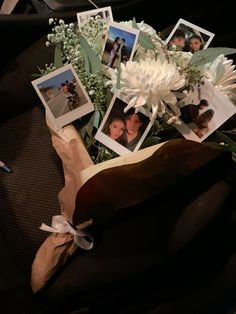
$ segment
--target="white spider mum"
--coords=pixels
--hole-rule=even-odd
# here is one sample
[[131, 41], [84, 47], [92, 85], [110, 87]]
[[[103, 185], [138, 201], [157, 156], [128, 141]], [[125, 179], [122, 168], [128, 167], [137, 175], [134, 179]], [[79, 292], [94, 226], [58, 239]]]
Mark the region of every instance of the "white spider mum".
[[208, 64], [203, 67], [203, 73], [206, 77], [219, 91], [228, 96], [231, 98], [235, 97], [236, 83], [236, 74], [235, 65], [233, 65], [233, 60], [231, 60], [227, 59], [224, 55], [219, 55], [213, 62]]
[[[120, 95], [127, 100], [128, 104], [124, 111], [126, 111], [132, 107], [136, 108], [138, 110], [139, 107], [143, 106], [152, 111], [152, 119], [155, 119], [157, 115], [162, 117], [166, 110], [165, 103], [170, 105], [175, 112], [178, 112], [177, 101], [175, 94], [173, 92], [184, 86], [185, 82], [185, 77], [179, 73], [175, 64], [169, 63], [165, 60], [161, 60], [145, 59], [138, 62], [128, 61], [126, 65], [122, 64], [121, 65]], [[113, 72], [112, 79], [113, 86], [116, 86], [116, 78], [117, 72]]]

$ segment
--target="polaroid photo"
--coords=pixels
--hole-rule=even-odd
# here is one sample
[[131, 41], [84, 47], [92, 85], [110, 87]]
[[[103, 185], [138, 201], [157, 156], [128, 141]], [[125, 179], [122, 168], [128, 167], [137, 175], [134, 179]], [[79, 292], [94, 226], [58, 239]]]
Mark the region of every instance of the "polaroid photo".
[[46, 109], [47, 116], [58, 129], [91, 112], [94, 111], [94, 106], [89, 97], [79, 78], [73, 68], [71, 64], [62, 67], [42, 77], [31, 82]]
[[91, 17], [101, 16], [100, 17], [108, 22], [113, 21], [113, 17], [112, 12], [112, 11], [110, 6], [105, 7], [101, 8], [85, 11], [77, 13], [77, 18], [79, 30]]
[[125, 114], [124, 109], [128, 104], [116, 95], [118, 94], [114, 94], [110, 104], [102, 122], [95, 136], [95, 140], [96, 139], [115, 152], [120, 155], [124, 155], [138, 150], [148, 133], [153, 123], [150, 119], [151, 113], [148, 111], [142, 109], [136, 113], [134, 108], [129, 109]]
[[109, 24], [104, 46], [101, 57], [101, 62], [106, 66], [113, 69], [117, 68], [117, 65], [119, 61], [118, 57], [120, 53], [120, 61], [124, 63], [132, 59], [135, 51], [138, 38], [140, 31], [136, 29], [130, 28], [132, 27], [127, 27], [119, 23], [114, 22], [110, 22]]
[[194, 52], [207, 48], [215, 35], [214, 33], [208, 31], [181, 18], [179, 20], [165, 41], [169, 48], [170, 50], [173, 45], [176, 46], [178, 51], [185, 51], [194, 53]]
[[205, 81], [204, 85], [201, 85], [200, 90], [196, 87], [190, 95], [186, 97], [184, 102], [180, 108], [181, 113], [180, 117], [181, 125], [174, 124], [175, 128], [187, 139], [199, 142], [201, 142], [204, 140], [232, 116], [236, 113], [236, 108], [233, 103], [229, 100], [227, 96], [218, 91], [209, 81]]

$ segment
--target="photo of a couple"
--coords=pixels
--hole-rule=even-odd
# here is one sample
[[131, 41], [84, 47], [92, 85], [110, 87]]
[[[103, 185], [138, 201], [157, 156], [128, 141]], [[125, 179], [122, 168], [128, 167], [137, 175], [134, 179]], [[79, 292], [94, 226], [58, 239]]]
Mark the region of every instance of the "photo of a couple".
[[110, 22], [107, 33], [105, 44], [102, 55], [102, 63], [110, 68], [114, 69], [117, 68], [119, 57], [120, 55], [120, 62], [124, 63], [132, 59], [135, 50], [139, 32], [138, 30], [132, 28], [126, 27], [118, 23]]
[[127, 105], [127, 103], [115, 96], [112, 101], [107, 113], [95, 137], [104, 144], [116, 152], [121, 155], [128, 152], [137, 150], [140, 146], [145, 138], [151, 126], [150, 118], [149, 117], [149, 113], [145, 113], [138, 111], [136, 113], [134, 108], [129, 109], [126, 113], [124, 110]]
[[182, 19], [179, 20], [166, 40], [169, 50], [182, 51], [194, 53], [200, 50], [207, 48], [212, 40], [214, 36], [214, 34], [200, 27]]
[[175, 124], [175, 128], [187, 139], [196, 141], [201, 142], [204, 140], [218, 128], [236, 112], [236, 108], [230, 100], [226, 96], [221, 93], [209, 82], [205, 80], [203, 85], [194, 87], [194, 91], [187, 96], [187, 97], [182, 100], [182, 104], [180, 104], [180, 113], [179, 117], [181, 124]]
[[111, 113], [105, 125], [104, 129], [104, 133], [110, 137], [115, 140], [123, 146], [132, 151], [137, 145], [150, 119], [140, 112], [135, 113], [135, 111], [132, 107], [125, 115]]
[[107, 63], [108, 67], [114, 68], [113, 67], [115, 62], [120, 52], [121, 58], [121, 62], [127, 61], [129, 58], [129, 54], [125, 42], [126, 44], [126, 39], [124, 38], [116, 37], [112, 44], [110, 48], [110, 52], [108, 64]]
[[37, 79], [31, 82], [43, 104], [47, 110], [48, 115], [53, 122], [56, 127], [59, 128], [89, 113], [95, 109], [88, 95], [72, 65], [68, 64]]
[[190, 127], [197, 136], [201, 138], [202, 136], [208, 132], [209, 132], [209, 125], [210, 121], [212, 121], [214, 114], [214, 110], [212, 109], [207, 109], [209, 105], [208, 101], [205, 99], [201, 99], [199, 103], [197, 104], [187, 104], [180, 108], [181, 113], [180, 118], [180, 119]]

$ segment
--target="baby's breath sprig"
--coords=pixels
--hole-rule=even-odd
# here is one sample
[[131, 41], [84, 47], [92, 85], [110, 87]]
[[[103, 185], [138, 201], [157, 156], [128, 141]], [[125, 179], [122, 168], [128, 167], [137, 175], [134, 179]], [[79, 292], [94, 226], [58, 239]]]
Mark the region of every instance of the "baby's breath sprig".
[[79, 66], [76, 70], [79, 76], [82, 83], [85, 87], [90, 97], [90, 98], [94, 105], [96, 109], [103, 113], [106, 111], [107, 107], [107, 92], [110, 86], [110, 82], [106, 77], [105, 78], [101, 72], [99, 72], [95, 75], [96, 74], [87, 74], [83, 68]]
[[[57, 21], [57, 19], [50, 19], [48, 24], [53, 25], [52, 32], [47, 37], [48, 41], [46, 42], [46, 46], [61, 44], [62, 60], [64, 64], [72, 64], [82, 83], [85, 87], [96, 109], [106, 112], [107, 104], [107, 90], [109, 86], [109, 80], [99, 71], [95, 74], [97, 75], [86, 73], [83, 58], [80, 51], [80, 43], [78, 33], [79, 31], [77, 27], [74, 23], [67, 24], [62, 20]], [[107, 28], [107, 24], [99, 15], [94, 18], [92, 17], [81, 27], [80, 32], [87, 40], [91, 45], [93, 50], [100, 53], [101, 47], [98, 47], [97, 43], [100, 44]], [[52, 65], [43, 72], [44, 75], [56, 68]]]
[[45, 69], [43, 69], [39, 68], [39, 69], [41, 76], [43, 76], [50, 73], [50, 72], [54, 72], [52, 71], [56, 70], [56, 68], [54, 64], [52, 63], [48, 64], [50, 65], [46, 64], [45, 65]]
[[98, 15], [94, 17], [90, 17], [88, 21], [81, 26], [80, 30], [81, 34], [85, 37], [88, 42], [97, 55], [100, 55], [101, 51], [103, 47], [102, 44], [104, 39], [106, 35], [107, 27], [108, 26], [106, 21], [102, 19], [102, 18]]
[[187, 82], [185, 86], [185, 90], [188, 91], [189, 91], [193, 90], [194, 86], [199, 86], [202, 84], [203, 78], [204, 76], [200, 70], [197, 66], [191, 65], [185, 70], [186, 76], [186, 82]]
[[60, 44], [61, 46], [62, 60], [64, 64], [71, 63], [77, 65], [81, 60], [79, 39], [76, 30], [76, 25], [73, 23], [66, 24], [61, 18], [58, 23], [56, 19], [50, 19], [48, 24], [53, 24], [52, 32], [47, 35], [47, 39], [46, 44], [47, 47], [54, 45]]

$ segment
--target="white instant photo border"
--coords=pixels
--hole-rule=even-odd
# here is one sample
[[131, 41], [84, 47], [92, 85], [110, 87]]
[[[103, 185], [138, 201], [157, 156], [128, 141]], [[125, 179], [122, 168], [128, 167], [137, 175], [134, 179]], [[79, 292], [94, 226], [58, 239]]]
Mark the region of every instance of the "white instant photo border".
[[[95, 136], [95, 140], [96, 139], [115, 152], [120, 155], [125, 155], [138, 150], [143, 142], [149, 131], [153, 123], [154, 122], [150, 120], [151, 114], [150, 112], [141, 108], [140, 112], [144, 117], [146, 121], [144, 128], [145, 128], [138, 142], [135, 147], [132, 151], [128, 149], [124, 146], [119, 143], [104, 133], [104, 127], [107, 122], [111, 114], [117, 116], [117, 114], [124, 115], [125, 118], [126, 113], [123, 113], [124, 109], [127, 105], [127, 103], [119, 97], [118, 98], [118, 94], [114, 94], [109, 106], [98, 130]], [[116, 105], [115, 112], [113, 109]], [[119, 103], [117, 105], [117, 99]], [[116, 109], [120, 106], [120, 109]]]
[[175, 26], [165, 41], [167, 45], [168, 43], [176, 31], [176, 30], [180, 29], [180, 27], [181, 25], [188, 26], [186, 27], [192, 29], [192, 34], [199, 35], [202, 37], [202, 33], [205, 36], [209, 37], [204, 43], [203, 49], [207, 48], [212, 40], [214, 38], [215, 34], [200, 27], [181, 18], [180, 18]]
[[[122, 24], [115, 22], [109, 22], [108, 27], [106, 38], [104, 44], [104, 45], [101, 56], [101, 61], [104, 65], [108, 67], [109, 61], [109, 55], [111, 52], [110, 48], [111, 48], [113, 42], [114, 42], [115, 38], [125, 39], [125, 43], [127, 51], [129, 51], [129, 58], [125, 61], [132, 60], [134, 53], [136, 49], [137, 42], [139, 35], [140, 31], [136, 29], [122, 25]], [[116, 68], [114, 67], [109, 67], [112, 68]]]
[[202, 99], [207, 100], [208, 106], [199, 112], [200, 115], [208, 110], [213, 110], [213, 116], [203, 134], [200, 138], [197, 132], [199, 130], [197, 127], [195, 128], [194, 124], [190, 122], [189, 124], [184, 123], [181, 119], [181, 125], [174, 124], [175, 127], [186, 139], [201, 142], [207, 138], [211, 134], [225, 122], [233, 115], [236, 113], [236, 108], [234, 104], [229, 100], [229, 98], [216, 89], [210, 82], [206, 81], [201, 85], [201, 89], [200, 94], [201, 96], [199, 100], [199, 91], [196, 87], [194, 90], [185, 100], [185, 105], [189, 104], [193, 104], [197, 105]]
[[[62, 67], [54, 71], [31, 82], [44, 106], [45, 106], [47, 115], [52, 122], [58, 129], [91, 112], [94, 111], [94, 106], [89, 97], [79, 78], [74, 70], [72, 65], [70, 64]], [[73, 95], [69, 93], [64, 93], [61, 85], [66, 83], [66, 80], [73, 85], [74, 91]], [[74, 108], [70, 106], [73, 99], [77, 100], [74, 105]], [[72, 98], [75, 94], [77, 98]]]
[[77, 13], [77, 18], [79, 29], [83, 26], [83, 24], [87, 22], [88, 21], [90, 17], [94, 17], [98, 15], [100, 15], [102, 19], [106, 20], [107, 22], [112, 21], [113, 21], [113, 16], [112, 11], [110, 6], [105, 7], [101, 8], [85, 11]]

